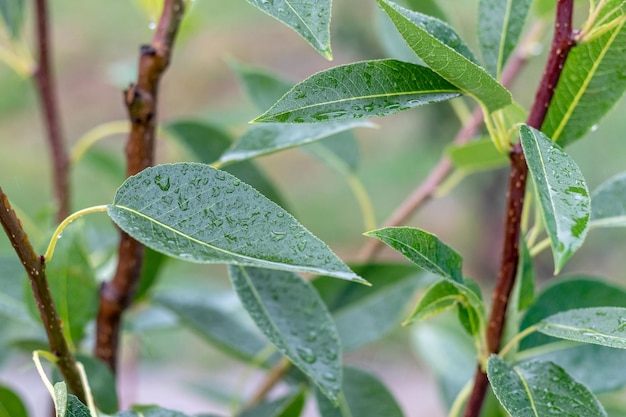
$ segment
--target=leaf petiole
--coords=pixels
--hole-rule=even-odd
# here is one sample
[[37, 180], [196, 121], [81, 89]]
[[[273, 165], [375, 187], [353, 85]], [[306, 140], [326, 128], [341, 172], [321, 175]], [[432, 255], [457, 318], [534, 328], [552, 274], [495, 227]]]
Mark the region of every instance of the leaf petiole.
[[537, 326], [534, 325], [527, 328], [514, 336], [504, 347], [498, 354], [501, 358], [504, 358], [508, 352], [514, 348], [520, 341], [529, 335], [537, 331]]

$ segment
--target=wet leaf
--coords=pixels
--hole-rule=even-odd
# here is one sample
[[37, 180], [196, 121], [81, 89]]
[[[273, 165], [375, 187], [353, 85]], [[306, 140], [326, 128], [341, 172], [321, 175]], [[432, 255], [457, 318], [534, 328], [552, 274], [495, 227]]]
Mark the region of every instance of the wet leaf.
[[134, 302], [138, 302], [146, 300], [150, 295], [151, 290], [157, 282], [163, 266], [164, 266], [168, 258], [164, 255], [149, 248], [146, 248], [144, 258], [143, 265], [137, 289], [134, 298]]
[[231, 307], [229, 308], [205, 295], [161, 294], [154, 298], [154, 302], [173, 312], [179, 319], [182, 325], [187, 327], [226, 353], [247, 361], [253, 361], [268, 345], [257, 332], [252, 329], [250, 324], [244, 322], [238, 315], [238, 311]]
[[338, 333], [332, 318], [325, 305], [312, 285], [291, 272], [287, 272], [256, 268], [246, 268], [239, 266], [230, 266], [229, 273], [233, 284], [244, 306], [263, 334], [297, 367], [311, 378], [324, 394], [333, 402], [337, 402], [341, 386], [342, 377], [341, 368], [341, 349]]
[[500, 402], [512, 417], [537, 417], [551, 415], [563, 415], [594, 417], [605, 417], [606, 413], [597, 399], [585, 386], [577, 382], [561, 368], [553, 363], [535, 361], [513, 366], [493, 354], [488, 361], [487, 372], [493, 390]]
[[571, 310], [555, 314], [543, 320], [537, 324], [538, 331], [551, 336], [564, 339], [622, 349], [626, 349], [626, 308], [616, 307], [594, 307]]
[[539, 131], [523, 124], [520, 130], [521, 142], [540, 205], [543, 218], [551, 243], [555, 266], [555, 274], [559, 272], [569, 258], [583, 243], [588, 230], [591, 207], [589, 193], [581, 171], [573, 160], [556, 144], [549, 138]]
[[[593, 41], [577, 45], [569, 54], [542, 127], [542, 131], [562, 146], [570, 144], [583, 136], [598, 123], [619, 100], [626, 89], [626, 62], [624, 55], [626, 48], [626, 19], [620, 24]], [[610, 10], [619, 10], [612, 18], [623, 17], [626, 12], [623, 6], [623, 0], [608, 0], [598, 18], [602, 19]]]
[[599, 186], [592, 195], [591, 200], [591, 226], [596, 227], [622, 227], [626, 226], [626, 173], [621, 173], [608, 180]]
[[511, 95], [507, 90], [482, 68], [476, 64], [468, 49], [458, 35], [450, 28], [441, 21], [401, 7], [387, 0], [377, 0], [378, 3], [389, 16], [398, 30], [415, 53], [432, 69], [441, 76], [478, 100], [491, 113], [511, 103], [512, 99]]
[[264, 402], [237, 415], [237, 417], [299, 417], [303, 409], [306, 398], [306, 391], [302, 390], [301, 391], [287, 395], [271, 401]]
[[434, 17], [443, 21], [447, 20], [444, 12], [436, 0], [405, 0], [405, 1], [411, 10], [417, 11], [423, 14]]
[[384, 384], [374, 375], [366, 371], [355, 368], [344, 367], [344, 383], [342, 389], [350, 414], [344, 414], [340, 407], [337, 408], [318, 393], [317, 398], [318, 407], [321, 417], [348, 417], [352, 416], [365, 417], [403, 417], [403, 412], [395, 399]]
[[25, 12], [24, 13], [25, 5], [25, 0], [0, 0], [0, 14], [11, 38], [15, 39], [19, 37], [23, 25]]
[[489, 170], [506, 166], [509, 160], [507, 156], [498, 151], [490, 138], [486, 138], [461, 145], [452, 145], [447, 148], [446, 152], [456, 167], [465, 171], [472, 172], [485, 170]]
[[134, 405], [131, 411], [127, 411], [118, 413], [113, 417], [192, 417], [188, 415], [181, 412], [171, 410], [152, 405], [142, 406]]
[[251, 4], [290, 27], [301, 36], [326, 59], [332, 60], [332, 56], [330, 40], [331, 0], [246, 0]]
[[370, 117], [383, 116], [426, 104], [448, 100], [461, 95], [460, 90], [429, 69], [418, 65], [391, 59], [353, 63], [329, 69], [316, 74], [298, 84], [281, 98], [273, 107], [257, 118], [253, 122], [307, 123], [347, 121]]
[[531, 0], [480, 0], [478, 12], [478, 34], [483, 58], [491, 75], [499, 79], [501, 71], [518, 42], [532, 2]]
[[25, 406], [23, 402], [17, 394], [9, 388], [0, 384], [0, 417], [29, 417]]
[[[287, 149], [311, 143], [357, 127], [373, 127], [374, 125], [366, 121], [354, 121], [319, 124], [310, 124], [312, 123], [294, 125], [275, 123], [270, 123], [251, 126], [233, 146], [222, 155], [220, 162], [224, 164], [250, 159]], [[336, 136], [331, 140], [339, 140], [344, 138]]]
[[408, 259], [420, 267], [426, 270], [443, 277], [448, 278], [459, 283], [463, 283], [462, 272], [462, 259], [460, 255], [448, 246], [443, 243], [434, 235], [419, 229], [408, 227], [389, 227], [368, 232], [364, 235], [377, 238], [392, 248], [404, 255]]
[[355, 274], [322, 242], [301, 225], [289, 214], [248, 185], [229, 174], [206, 165], [191, 163], [179, 163], [151, 167], [126, 180], [118, 190], [113, 204], [109, 206], [108, 213], [115, 223], [131, 236], [152, 249], [182, 260], [200, 263], [219, 263], [252, 266], [329, 275], [338, 278], [364, 282]]
[[97, 358], [80, 354], [77, 354], [77, 359], [83, 364], [89, 383], [95, 403], [98, 409], [107, 414], [114, 414], [119, 408], [119, 404], [117, 394], [115, 377], [108, 366]]

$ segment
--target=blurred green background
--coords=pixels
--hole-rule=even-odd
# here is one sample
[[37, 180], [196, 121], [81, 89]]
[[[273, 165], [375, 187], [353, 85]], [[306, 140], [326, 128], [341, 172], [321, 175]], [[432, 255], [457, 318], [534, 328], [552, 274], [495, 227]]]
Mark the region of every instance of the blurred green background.
[[[170, 68], [162, 83], [159, 120], [198, 119], [214, 122], [236, 136], [244, 131], [247, 121], [258, 115], [229, 65], [229, 60], [266, 68], [296, 82], [320, 70], [345, 63], [390, 56], [379, 36], [381, 18], [373, 0], [337, 0], [333, 7], [332, 34], [334, 62], [327, 62], [296, 34], [243, 0], [196, 0], [186, 17]], [[57, 0], [51, 3], [54, 57], [65, 137], [70, 147], [88, 130], [104, 122], [126, 119], [122, 90], [134, 79], [139, 47], [151, 38], [150, 15], [135, 1]], [[428, 174], [461, 125], [448, 103], [442, 103], [375, 120], [380, 128], [356, 130], [361, 153], [358, 173], [372, 199], [379, 225]], [[408, 224], [433, 232], [463, 255], [465, 272], [489, 289], [499, 262], [507, 170], [499, 170], [471, 175], [444, 197], [428, 203]], [[348, 262], [355, 259], [359, 249], [366, 241], [360, 209], [345, 180], [319, 161], [296, 148], [257, 160], [281, 191], [293, 215]], [[32, 82], [15, 74], [9, 67], [0, 64], [0, 185], [28, 219], [45, 219], [52, 209], [50, 169], [38, 103]], [[200, 395], [207, 387], [207, 378], [214, 389], [224, 377], [236, 388], [243, 378], [230, 372], [235, 364], [183, 330], [150, 332], [140, 343], [136, 337], [127, 339], [125, 358], [131, 369], [124, 382], [126, 399], [163, 398], [158, 392], [144, 394], [132, 378], [175, 378], [186, 389]], [[352, 363], [365, 364], [391, 383], [404, 404], [408, 416], [435, 415], [438, 404], [426, 371], [412, 355], [407, 329], [400, 329], [389, 338], [347, 358]], [[624, 142], [626, 102], [622, 101], [596, 130], [568, 149], [581, 168], [591, 190], [610, 177], [626, 169]], [[564, 272], [590, 273], [621, 282], [624, 277], [626, 236], [622, 230], [593, 230], [583, 248], [571, 259]], [[73, 209], [109, 203], [124, 177], [111, 175], [89, 154], [72, 171]], [[229, 290], [225, 268], [168, 263], [158, 289], [192, 288], [214, 294]], [[475, 47], [476, 2], [439, 1], [462, 38]], [[544, 60], [550, 33], [512, 88], [516, 100], [526, 106], [531, 102]], [[114, 244], [117, 233], [104, 215], [94, 215], [85, 219], [97, 229], [91, 240]], [[124, 138], [119, 134], [96, 145], [96, 150], [122, 166]], [[191, 157], [179, 145], [163, 139], [158, 142], [158, 162], [181, 160]], [[537, 258], [538, 279], [550, 279], [554, 267], [548, 250]], [[29, 366], [26, 354], [21, 362], [0, 368], [0, 379], [7, 380]], [[429, 412], [410, 404], [416, 389], [429, 399]], [[138, 372], [137, 357], [150, 361], [150, 369]], [[7, 239], [0, 238], [0, 254], [11, 254]], [[47, 228], [42, 226], [41, 239], [34, 238], [43, 252]], [[586, 4], [580, 1], [577, 17], [585, 17]], [[31, 39], [32, 21], [30, 17], [24, 30]], [[399, 259], [390, 252], [384, 252], [383, 259]], [[153, 386], [170, 386], [165, 379]], [[192, 371], [206, 367], [206, 375]], [[28, 384], [39, 383], [30, 376]]]

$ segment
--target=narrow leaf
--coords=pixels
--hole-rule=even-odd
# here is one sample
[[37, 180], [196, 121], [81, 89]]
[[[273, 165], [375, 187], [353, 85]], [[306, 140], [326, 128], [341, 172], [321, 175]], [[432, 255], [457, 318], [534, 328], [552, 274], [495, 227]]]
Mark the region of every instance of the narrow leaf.
[[232, 307], [228, 308], [221, 303], [217, 303], [209, 297], [202, 295], [162, 294], [154, 298], [155, 302], [173, 312], [180, 319], [181, 323], [226, 353], [247, 361], [252, 361], [268, 346], [261, 336], [238, 316], [238, 311]]
[[282, 353], [297, 367], [311, 378], [324, 394], [333, 402], [337, 402], [341, 386], [341, 349], [336, 327], [326, 307], [312, 285], [291, 272], [286, 272], [255, 268], [246, 268], [239, 266], [230, 266], [229, 273], [233, 284], [244, 306], [259, 328], [277, 348]]
[[18, 395], [6, 386], [0, 385], [0, 417], [29, 417], [25, 406], [23, 402]]
[[483, 57], [487, 68], [492, 75], [499, 79], [501, 71], [518, 42], [532, 2], [531, 0], [480, 0], [478, 12], [478, 35]]
[[544, 221], [551, 243], [555, 265], [555, 274], [559, 272], [569, 258], [583, 243], [588, 230], [591, 208], [589, 193], [581, 171], [573, 160], [557, 145], [549, 138], [539, 131], [524, 125], [520, 129], [521, 141], [529, 169], [539, 201]]
[[408, 5], [410, 9], [424, 14], [430, 16], [434, 17], [443, 21], [447, 21], [445, 13], [437, 1], [438, 0], [405, 0], [405, 3]]
[[[354, 120], [354, 121], [319, 124], [301, 124], [295, 125], [272, 123], [251, 126], [233, 146], [222, 155], [220, 162], [224, 164], [250, 159], [317, 141], [342, 132], [358, 127], [374, 127], [370, 122]], [[334, 136], [333, 140], [342, 139]]]
[[356, 172], [359, 162], [359, 146], [355, 137], [351, 131], [347, 131], [325, 138], [318, 142], [309, 144], [302, 148], [304, 151], [319, 159], [338, 172], [343, 175]]
[[507, 156], [498, 151], [490, 138], [486, 138], [461, 145], [452, 145], [447, 148], [446, 152], [456, 167], [463, 170], [471, 172], [494, 169], [506, 166], [508, 162]]
[[[541, 130], [562, 146], [570, 144], [583, 136], [606, 115], [609, 110], [618, 102], [626, 89], [626, 62], [624, 55], [626, 48], [626, 20], [622, 20], [620, 24], [591, 42], [581, 44], [572, 49], [568, 56], [543, 125]], [[608, 11], [617, 9], [618, 13], [612, 18], [623, 18], [626, 11], [623, 6], [623, 0], [608, 0], [598, 18], [602, 18]]]
[[145, 301], [149, 296], [152, 290], [157, 282], [163, 267], [169, 258], [164, 255], [149, 248], [146, 248], [143, 265], [134, 298], [134, 302]]
[[270, 401], [264, 402], [237, 415], [237, 417], [299, 417], [302, 411], [306, 398], [306, 391], [302, 390], [301, 391]]
[[231, 66], [239, 77], [240, 81], [248, 96], [256, 107], [260, 109], [266, 109], [270, 107], [294, 86], [295, 82], [279, 77], [263, 69], [232, 62]]
[[461, 94], [460, 90], [429, 69], [418, 65], [390, 59], [359, 62], [337, 67], [315, 74], [297, 85], [286, 94], [269, 110], [257, 118], [252, 122], [308, 123], [342, 121], [387, 115], [426, 104], [448, 100]]
[[137, 240], [155, 250], [179, 259], [200, 263], [221, 263], [263, 267], [328, 275], [338, 278], [364, 282], [355, 274], [322, 242], [314, 236], [285, 211], [252, 188], [231, 175], [206, 165], [191, 163], [179, 163], [151, 167], [126, 180], [118, 190], [113, 204], [109, 206], [108, 213], [115, 223]]
[[564, 339], [622, 349], [626, 349], [626, 308], [614, 307], [596, 307], [571, 310], [556, 314], [545, 319], [537, 325], [538, 331], [551, 336]]
[[375, 230], [365, 233], [365, 235], [377, 238], [389, 246], [398, 251], [415, 264], [422, 268], [445, 278], [448, 278], [459, 283], [463, 283], [462, 273], [461, 269], [462, 265], [462, 259], [460, 255], [448, 246], [444, 244], [434, 235], [419, 229], [408, 227], [392, 227]]
[[152, 405], [146, 406], [140, 406], [134, 405], [131, 411], [127, 411], [118, 413], [113, 417], [192, 417], [188, 415], [181, 412], [171, 410]]
[[591, 225], [595, 227], [626, 227], [626, 173], [621, 173], [608, 180], [599, 186], [592, 195], [591, 200]]
[[69, 394], [67, 400], [67, 410], [65, 416], [68, 417], [93, 417], [88, 407], [81, 402], [75, 395]]
[[37, 324], [39, 319], [37, 316], [33, 321], [33, 317], [28, 314], [26, 303], [23, 301], [33, 297], [29, 294], [25, 294], [29, 297], [25, 298], [24, 289], [27, 288], [26, 282], [27, 276], [17, 257], [13, 256], [0, 256], [0, 270], [3, 274], [0, 280], [0, 316], [6, 317], [10, 319], [1, 321], [17, 321], [21, 324]]
[[526, 309], [533, 303], [535, 295], [535, 272], [533, 268], [532, 256], [531, 256], [526, 242], [522, 239], [520, 246], [520, 257], [518, 267], [516, 282], [515, 298], [517, 299], [517, 304], [516, 308], [520, 311]]
[[403, 413], [397, 402], [389, 391], [385, 386], [377, 377], [365, 371], [347, 366], [344, 370], [344, 381], [342, 389], [348, 410], [349, 414], [345, 414], [341, 407], [336, 407], [323, 397], [318, 394], [317, 399], [318, 407], [321, 417], [393, 417], [403, 417]]
[[83, 364], [89, 383], [95, 403], [98, 409], [107, 414], [114, 414], [119, 408], [115, 377], [109, 367], [103, 362], [93, 357], [80, 354], [77, 354], [77, 359]]
[[332, 56], [330, 40], [331, 0], [302, 0], [298, 1], [290, 0], [246, 0], [251, 4], [280, 21], [294, 30], [301, 36], [326, 59], [332, 60]]
[[459, 36], [450, 29], [447, 29], [444, 23], [433, 18], [403, 8], [387, 0], [376, 0], [379, 4], [390, 17], [397, 29], [414, 52], [431, 68], [441, 76], [465, 92], [476, 98], [490, 112], [496, 111], [512, 102], [511, 94], [507, 90], [482, 68], [476, 64], [474, 60], [462, 46], [464, 45]]
[[492, 355], [488, 361], [487, 372], [492, 389], [500, 402], [512, 417], [537, 417], [551, 415], [564, 415], [594, 417], [605, 417], [606, 413], [597, 399], [585, 386], [577, 382], [561, 368], [553, 363], [536, 361], [524, 363], [517, 366], [512, 366], [496, 355]]
[[0, 15], [8, 30], [9, 35], [14, 39], [19, 37], [24, 20], [25, 0], [0, 0]]

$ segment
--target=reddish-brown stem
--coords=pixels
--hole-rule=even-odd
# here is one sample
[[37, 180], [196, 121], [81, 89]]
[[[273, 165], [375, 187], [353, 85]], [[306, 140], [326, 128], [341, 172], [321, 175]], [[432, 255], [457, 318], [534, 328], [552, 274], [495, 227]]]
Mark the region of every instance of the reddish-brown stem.
[[[127, 176], [134, 175], [153, 164], [155, 133], [157, 121], [157, 106], [159, 82], [169, 64], [173, 45], [184, 11], [184, 0], [165, 0], [164, 9], [150, 45], [145, 45], [141, 47], [137, 82], [129, 87], [124, 93], [124, 98], [131, 123], [131, 129], [126, 146], [127, 166]], [[121, 232], [118, 254], [118, 263], [113, 279], [103, 284], [100, 294], [100, 304], [97, 320], [95, 355], [109, 365], [112, 370], [116, 370], [119, 337], [122, 314], [132, 301], [137, 285], [143, 261], [144, 247], [125, 233]]]
[[57, 202], [57, 220], [60, 222], [68, 216], [70, 208], [69, 169], [69, 159], [63, 138], [56, 96], [54, 73], [51, 63], [51, 42], [47, 4], [47, 0], [35, 0], [36, 22], [36, 35], [38, 50], [38, 64], [34, 75], [44, 117], [46, 132], [52, 158], [54, 191]]
[[[505, 231], [501, 264], [492, 299], [492, 307], [487, 330], [487, 348], [489, 355], [499, 351], [505, 322], [507, 307], [515, 281], [519, 258], [519, 244], [521, 229], [521, 221], [528, 170], [521, 145], [518, 141], [510, 153], [510, 171], [506, 210]], [[530, 112], [526, 123], [537, 129], [541, 128], [565, 62], [570, 50], [575, 44], [572, 28], [573, 0], [558, 0], [554, 35], [549, 57]], [[479, 365], [476, 371], [473, 388], [464, 413], [464, 417], [478, 417], [480, 413], [488, 385], [488, 379], [484, 369]]]
[[3, 228], [28, 275], [40, 317], [48, 338], [50, 350], [57, 358], [56, 364], [69, 388], [81, 401], [85, 402], [86, 398], [76, 361], [70, 349], [62, 330], [62, 324], [52, 297], [46, 276], [44, 257], [36, 253], [14, 210], [12, 209], [7, 196], [0, 186], [0, 222]]

